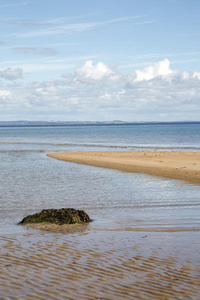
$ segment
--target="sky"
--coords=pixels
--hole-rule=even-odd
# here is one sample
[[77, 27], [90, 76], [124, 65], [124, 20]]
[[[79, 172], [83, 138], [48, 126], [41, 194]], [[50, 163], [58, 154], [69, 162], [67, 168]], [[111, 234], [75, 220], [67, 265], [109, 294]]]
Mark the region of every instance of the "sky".
[[0, 43], [0, 121], [32, 120], [59, 121], [107, 121], [120, 120], [132, 122], [137, 121], [200, 121], [200, 0], [194, 0], [83, 0], [0, 0], [0, 26], [1, 30]]

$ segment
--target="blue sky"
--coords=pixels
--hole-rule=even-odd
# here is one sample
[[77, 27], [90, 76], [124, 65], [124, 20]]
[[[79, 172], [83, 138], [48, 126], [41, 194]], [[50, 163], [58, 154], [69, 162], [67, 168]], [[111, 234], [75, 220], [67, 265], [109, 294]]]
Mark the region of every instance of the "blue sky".
[[81, 120], [102, 121], [118, 119], [126, 121], [166, 121], [199, 120], [200, 100], [200, 0], [104, 0], [100, 1], [82, 0], [69, 1], [65, 0], [0, 0], [0, 22], [1, 26], [0, 47], [0, 120]]

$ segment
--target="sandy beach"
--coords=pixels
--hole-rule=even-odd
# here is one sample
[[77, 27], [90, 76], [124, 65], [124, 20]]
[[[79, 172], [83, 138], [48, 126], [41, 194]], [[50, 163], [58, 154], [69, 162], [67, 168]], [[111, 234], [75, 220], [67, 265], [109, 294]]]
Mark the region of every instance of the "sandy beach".
[[174, 179], [178, 179], [186, 181], [190, 183], [200, 184], [200, 152], [193, 152], [171, 151], [92, 151], [88, 152], [78, 152], [56, 153], [46, 154], [50, 157], [65, 161], [89, 165], [100, 167], [116, 169], [123, 171], [130, 172], [137, 172], [152, 175], [164, 177]]

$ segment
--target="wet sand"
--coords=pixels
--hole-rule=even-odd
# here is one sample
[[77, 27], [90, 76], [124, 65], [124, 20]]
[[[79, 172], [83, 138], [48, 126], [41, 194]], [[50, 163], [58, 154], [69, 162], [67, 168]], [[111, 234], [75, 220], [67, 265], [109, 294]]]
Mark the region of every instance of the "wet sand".
[[171, 151], [95, 151], [97, 152], [92, 151], [88, 152], [80, 152], [56, 153], [46, 154], [50, 157], [65, 161], [78, 163], [101, 167], [108, 168], [116, 169], [129, 172], [136, 172], [158, 176], [174, 179], [178, 179], [186, 181], [192, 183], [200, 185], [200, 152], [193, 152]]
[[139, 299], [163, 300], [176, 299], [200, 299], [200, 275], [199, 252], [199, 232], [164, 233], [112, 232], [107, 231], [101, 232], [92, 232], [87, 231], [80, 233], [64, 234], [28, 229], [26, 233], [17, 237], [13, 235], [1, 237], [0, 262], [1, 272], [0, 276], [1, 288], [1, 300], [11, 299], [15, 300], [32, 299], [44, 300], [49, 299], [57, 300], [100, 299], [106, 300]]

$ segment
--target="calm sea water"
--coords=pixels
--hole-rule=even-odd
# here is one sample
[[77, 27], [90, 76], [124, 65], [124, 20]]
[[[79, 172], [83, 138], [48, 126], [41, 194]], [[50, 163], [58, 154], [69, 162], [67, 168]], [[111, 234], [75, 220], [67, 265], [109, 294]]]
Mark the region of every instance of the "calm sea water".
[[189, 184], [176, 180], [171, 180], [140, 174], [129, 173], [59, 161], [46, 156], [46, 152], [69, 151], [128, 149], [134, 150], [140, 148], [153, 149], [151, 148], [163, 149], [178, 148], [182, 150], [192, 149], [196, 151], [200, 151], [200, 124], [169, 124], [167, 125], [137, 125], [91, 126], [36, 127], [0, 127], [0, 134], [0, 233], [5, 234], [22, 232], [24, 229], [16, 224], [25, 216], [37, 212], [45, 208], [51, 208], [72, 207], [85, 210], [94, 221], [87, 227], [92, 231], [103, 230], [132, 231], [137, 230], [156, 229], [169, 230], [178, 229], [188, 230], [200, 228], [200, 186]]

